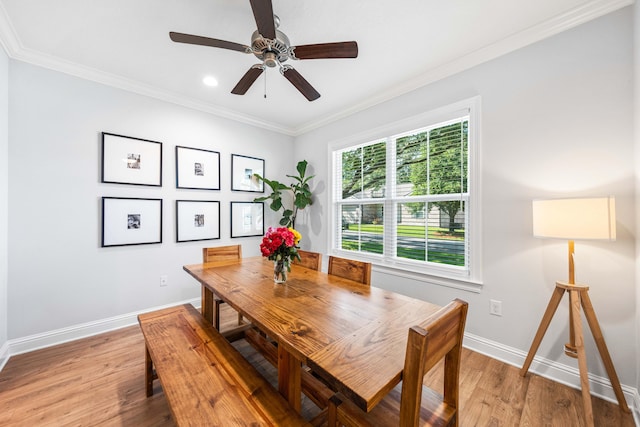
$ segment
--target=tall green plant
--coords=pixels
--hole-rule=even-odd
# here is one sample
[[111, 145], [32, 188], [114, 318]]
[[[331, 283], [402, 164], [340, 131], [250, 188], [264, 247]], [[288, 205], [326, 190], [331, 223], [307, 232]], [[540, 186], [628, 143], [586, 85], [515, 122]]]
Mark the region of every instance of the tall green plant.
[[[277, 212], [282, 210], [282, 217], [279, 224], [288, 227], [295, 228], [295, 223], [298, 211], [312, 204], [312, 193], [309, 186], [309, 180], [315, 176], [305, 176], [308, 162], [305, 160], [298, 162], [296, 167], [298, 174], [297, 176], [291, 175], [286, 176], [296, 180], [288, 186], [275, 180], [270, 180], [255, 173], [257, 179], [267, 184], [271, 189], [271, 194], [263, 197], [255, 198], [253, 202], [260, 202], [270, 200], [269, 206], [272, 210]], [[282, 200], [283, 192], [292, 191], [293, 205], [289, 210], [284, 205]]]

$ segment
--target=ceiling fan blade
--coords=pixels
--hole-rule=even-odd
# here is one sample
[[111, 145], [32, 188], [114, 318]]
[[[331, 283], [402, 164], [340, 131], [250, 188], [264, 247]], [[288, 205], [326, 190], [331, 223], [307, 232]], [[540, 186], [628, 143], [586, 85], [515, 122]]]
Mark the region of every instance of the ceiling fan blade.
[[282, 70], [282, 74], [310, 101], [313, 101], [319, 98], [320, 94], [312, 87], [310, 83], [301, 76], [296, 70], [289, 66], [285, 66]]
[[334, 58], [356, 58], [358, 55], [358, 46], [356, 41], [349, 41], [347, 42], [325, 43], [304, 45], [292, 47], [293, 53], [295, 59], [311, 59]]
[[251, 47], [237, 43], [216, 39], [206, 37], [174, 32], [170, 32], [169, 34], [172, 41], [180, 43], [199, 45], [214, 47], [238, 51], [246, 53], [251, 53]]
[[231, 91], [232, 94], [240, 95], [244, 95], [254, 82], [260, 76], [264, 70], [264, 68], [260, 63], [251, 67], [245, 74]]
[[276, 38], [276, 30], [273, 11], [272, 2], [271, 0], [250, 0], [251, 6], [257, 26], [258, 32], [264, 37], [272, 40]]

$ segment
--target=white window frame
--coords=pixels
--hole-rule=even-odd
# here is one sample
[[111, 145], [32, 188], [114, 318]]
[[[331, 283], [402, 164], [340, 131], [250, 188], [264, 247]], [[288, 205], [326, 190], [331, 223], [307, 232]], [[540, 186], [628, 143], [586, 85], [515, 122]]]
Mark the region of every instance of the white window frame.
[[[460, 101], [452, 104], [335, 141], [329, 145], [328, 152], [330, 169], [329, 183], [331, 191], [328, 239], [331, 254], [338, 256], [371, 262], [374, 272], [379, 272], [480, 293], [482, 286], [482, 235], [481, 231], [482, 217], [481, 200], [480, 123], [480, 96]], [[378, 255], [340, 249], [340, 237], [342, 222], [340, 211], [341, 189], [336, 179], [337, 174], [336, 169], [342, 164], [338, 152], [345, 149], [353, 149], [379, 141], [390, 140], [414, 130], [449, 121], [467, 115], [469, 118], [468, 151], [469, 149], [467, 195], [463, 198], [467, 202], [466, 229], [468, 243], [468, 269], [458, 267], [396, 258], [391, 254]], [[392, 209], [396, 209], [397, 203], [405, 201], [392, 196], [392, 200], [384, 199], [367, 199], [349, 201], [355, 204], [383, 204], [385, 212], [384, 219], [385, 235], [392, 233], [396, 226], [393, 215], [388, 214]], [[395, 154], [387, 143], [387, 176], [394, 176]], [[387, 180], [387, 191], [395, 192], [395, 183]], [[385, 242], [385, 249], [390, 247]], [[405, 200], [415, 201], [415, 198]]]

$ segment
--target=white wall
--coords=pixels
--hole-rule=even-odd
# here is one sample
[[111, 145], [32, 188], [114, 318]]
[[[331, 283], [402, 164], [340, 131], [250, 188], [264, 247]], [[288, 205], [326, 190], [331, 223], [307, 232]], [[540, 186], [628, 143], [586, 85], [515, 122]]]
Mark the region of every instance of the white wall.
[[[30, 65], [16, 61], [11, 63], [9, 107], [9, 182], [9, 215], [11, 219], [9, 234], [8, 336], [11, 340], [199, 297], [200, 287], [182, 269], [182, 265], [201, 261], [201, 247], [242, 242], [245, 256], [259, 255], [259, 237], [230, 239], [229, 222], [230, 201], [251, 201], [256, 193], [230, 192], [230, 153], [255, 156], [266, 159], [266, 175], [273, 179], [284, 180], [293, 167], [292, 138]], [[100, 184], [100, 131], [109, 132], [163, 142], [163, 188]], [[163, 244], [100, 248], [101, 196], [163, 198]], [[176, 190], [174, 145], [211, 149], [221, 152], [221, 191]], [[184, 243], [175, 243], [175, 199], [205, 199], [221, 201], [221, 240]], [[160, 275], [169, 275], [168, 287], [159, 287]]]
[[7, 311], [8, 305], [7, 301], [8, 259], [8, 148], [8, 97], [9, 61], [4, 49], [0, 46], [0, 368], [2, 367], [6, 358], [5, 344], [7, 343]]
[[[330, 212], [328, 146], [334, 141], [464, 99], [479, 95], [481, 99], [482, 216], [484, 288], [479, 294], [443, 287], [374, 270], [372, 284], [443, 304], [457, 296], [470, 302], [467, 333], [516, 350], [519, 363], [526, 353], [554, 288], [555, 280], [567, 280], [566, 242], [534, 239], [531, 233], [531, 199], [612, 194], [617, 198], [617, 242], [577, 242], [577, 280], [591, 285], [590, 293], [622, 384], [637, 385], [638, 351], [635, 342], [637, 315], [635, 280], [635, 226], [633, 139], [632, 8], [627, 8], [430, 85], [296, 138], [296, 158], [314, 158], [318, 202], [304, 215], [305, 226], [312, 235], [312, 249], [325, 252], [330, 251], [326, 226]], [[559, 309], [537, 355], [577, 368], [577, 361], [562, 356], [562, 346], [568, 335], [568, 303], [566, 299]], [[591, 336], [587, 330], [588, 365], [590, 372], [606, 377]], [[502, 300], [503, 317], [489, 316], [489, 299]]]

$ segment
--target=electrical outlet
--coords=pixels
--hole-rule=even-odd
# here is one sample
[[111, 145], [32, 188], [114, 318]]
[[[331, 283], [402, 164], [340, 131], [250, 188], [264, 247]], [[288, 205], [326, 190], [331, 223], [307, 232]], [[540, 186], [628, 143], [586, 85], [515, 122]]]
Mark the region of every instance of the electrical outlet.
[[498, 316], [502, 316], [502, 302], [500, 301], [494, 300], [490, 300], [490, 314]]
[[160, 286], [163, 287], [168, 285], [168, 277], [167, 275], [163, 275], [161, 276], [160, 277]]

